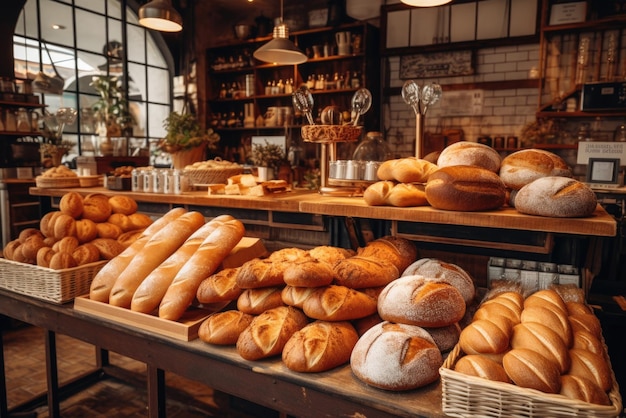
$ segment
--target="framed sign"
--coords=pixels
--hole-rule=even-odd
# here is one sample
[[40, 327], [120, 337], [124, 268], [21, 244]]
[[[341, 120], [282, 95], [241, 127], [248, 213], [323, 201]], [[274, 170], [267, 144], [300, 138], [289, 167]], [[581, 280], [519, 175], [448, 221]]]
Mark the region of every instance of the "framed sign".
[[451, 51], [449, 52], [442, 52], [418, 54], [401, 56], [400, 61], [399, 77], [403, 80], [414, 79], [438, 77], [470, 75], [474, 73], [472, 51]]
[[618, 174], [620, 163], [620, 159], [590, 158], [587, 170], [587, 177], [586, 179], [588, 183], [617, 184], [619, 182], [618, 178]]
[[584, 22], [586, 19], [587, 1], [576, 1], [578, 2], [560, 3], [552, 5], [550, 16], [549, 25], [555, 25]]

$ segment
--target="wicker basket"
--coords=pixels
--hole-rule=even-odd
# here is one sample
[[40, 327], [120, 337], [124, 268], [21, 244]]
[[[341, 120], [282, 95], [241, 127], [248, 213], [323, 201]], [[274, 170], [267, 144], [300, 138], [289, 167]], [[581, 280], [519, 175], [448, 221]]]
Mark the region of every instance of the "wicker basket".
[[360, 139], [363, 128], [362, 126], [347, 125], [304, 125], [301, 129], [301, 133], [303, 140], [307, 142], [326, 143], [349, 142], [354, 142]]
[[528, 389], [511, 384], [493, 381], [463, 374], [452, 370], [462, 353], [458, 344], [450, 353], [440, 370], [442, 385], [442, 410], [446, 415], [456, 417], [521, 417], [528, 418], [535, 417], [539, 418], [550, 417], [558, 418], [573, 417], [618, 417], [622, 411], [622, 402], [618, 386], [613, 374], [613, 386], [608, 394], [611, 402], [610, 406], [597, 405], [570, 399], [560, 395], [548, 394], [532, 389]]
[[80, 182], [79, 177], [48, 177], [38, 176], [35, 178], [36, 186], [40, 188], [72, 188], [81, 186]]
[[0, 287], [11, 291], [47, 301], [61, 304], [69, 302], [78, 296], [89, 293], [91, 282], [96, 273], [105, 265], [107, 261], [101, 261], [67, 269], [55, 270], [34, 265], [17, 262], [0, 258]]
[[243, 173], [243, 167], [220, 167], [218, 168], [201, 169], [187, 168], [186, 167], [185, 172], [189, 179], [192, 185], [213, 184], [217, 184], [219, 183], [226, 184], [229, 177]]
[[103, 179], [103, 177], [99, 175], [92, 175], [90, 176], [79, 176], [79, 182], [81, 187], [96, 187], [100, 186]]

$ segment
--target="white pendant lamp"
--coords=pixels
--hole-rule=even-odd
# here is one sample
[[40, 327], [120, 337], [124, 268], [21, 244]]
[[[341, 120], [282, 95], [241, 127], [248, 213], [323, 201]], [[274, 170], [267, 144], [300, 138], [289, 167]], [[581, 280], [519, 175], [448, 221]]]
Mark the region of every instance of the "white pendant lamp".
[[253, 57], [261, 61], [283, 65], [294, 65], [303, 63], [307, 61], [307, 56], [295, 46], [289, 38], [289, 31], [287, 26], [283, 22], [283, 1], [281, 0], [281, 11], [280, 24], [274, 27], [273, 32], [273, 39], [253, 52]]
[[139, 24], [150, 29], [166, 32], [178, 32], [182, 30], [182, 17], [171, 4], [171, 0], [152, 0], [139, 8]]
[[448, 3], [452, 1], [453, 0], [401, 0], [402, 3], [412, 6], [419, 7], [429, 7], [440, 6]]

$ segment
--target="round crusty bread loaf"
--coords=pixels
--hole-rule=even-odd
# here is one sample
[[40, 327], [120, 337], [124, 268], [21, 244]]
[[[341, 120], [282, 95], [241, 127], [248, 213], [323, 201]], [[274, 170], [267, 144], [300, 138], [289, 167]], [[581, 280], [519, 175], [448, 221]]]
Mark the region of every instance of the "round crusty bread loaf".
[[366, 294], [344, 286], [336, 285], [330, 285], [318, 288], [303, 302], [303, 311], [309, 317], [314, 319], [330, 321], [341, 321], [357, 319], [368, 316], [376, 312], [377, 306], [376, 300]]
[[599, 405], [610, 405], [611, 403], [607, 394], [599, 386], [589, 379], [579, 376], [566, 374], [561, 376], [561, 389], [560, 394], [568, 398]]
[[573, 348], [569, 350], [571, 365], [568, 374], [584, 377], [596, 383], [602, 390], [607, 391], [612, 387], [612, 373], [608, 363], [604, 356], [582, 349]]
[[376, 182], [368, 186], [363, 193], [363, 198], [366, 204], [370, 206], [384, 206], [388, 205], [388, 196], [390, 192], [396, 184], [393, 181], [387, 180]]
[[412, 263], [416, 260], [417, 254], [417, 249], [414, 243], [408, 239], [390, 235], [388, 235], [369, 242], [366, 246], [358, 249], [357, 255], [363, 257], [369, 257], [381, 260], [390, 260], [397, 268], [399, 273], [403, 271]]
[[258, 315], [266, 311], [280, 306], [284, 306], [281, 296], [282, 287], [266, 287], [264, 288], [244, 289], [237, 300], [237, 309], [245, 313], [253, 315]]
[[467, 354], [497, 354], [505, 352], [510, 346], [510, 334], [507, 333], [493, 322], [487, 319], [480, 319], [472, 322], [462, 330], [459, 339], [459, 345], [462, 351]]
[[72, 252], [72, 256], [76, 261], [79, 266], [82, 265], [92, 263], [98, 261], [100, 258], [100, 254], [96, 246], [90, 243], [85, 243], [80, 245]]
[[423, 258], [416, 261], [404, 270], [401, 276], [420, 275], [427, 277], [441, 279], [457, 288], [460, 292], [463, 298], [468, 305], [473, 301], [476, 293], [473, 280], [467, 272], [457, 265], [432, 258]]
[[98, 235], [98, 229], [95, 222], [88, 219], [81, 219], [75, 221], [76, 236], [80, 243], [86, 243], [91, 241], [95, 239]]
[[27, 258], [32, 260], [36, 260], [38, 251], [42, 248], [46, 246], [42, 235], [34, 234], [27, 237], [23, 242], [21, 246], [22, 248], [22, 254]]
[[130, 217], [124, 214], [120, 213], [112, 213], [110, 217], [108, 218], [107, 222], [116, 225], [121, 228], [121, 230], [125, 232], [130, 231], [135, 229], [135, 225], [132, 224]]
[[70, 253], [62, 252], [57, 252], [50, 258], [49, 268], [57, 270], [60, 269], [65, 269], [75, 267], [78, 265]]
[[242, 289], [237, 286], [237, 280], [238, 268], [227, 268], [215, 273], [202, 281], [196, 293], [196, 297], [200, 303], [214, 303], [235, 300], [241, 295]]
[[502, 180], [506, 186], [511, 189], [518, 190], [524, 186], [539, 178], [550, 176], [572, 177], [571, 170], [565, 161], [559, 156], [549, 151], [537, 149], [524, 149], [507, 155], [502, 161], [499, 173]]
[[82, 218], [89, 219], [97, 223], [106, 221], [113, 212], [109, 203], [109, 199], [106, 195], [99, 193], [93, 193], [84, 197], [83, 202], [83, 211]]
[[319, 372], [326, 371], [346, 363], [350, 360], [351, 353], [359, 337], [354, 327], [347, 321], [338, 322], [316, 321], [309, 324], [300, 330], [295, 332], [287, 342], [282, 352], [283, 363], [291, 370], [298, 372]]
[[587, 217], [594, 213], [597, 206], [597, 197], [591, 188], [578, 180], [566, 177], [549, 176], [537, 179], [521, 188], [517, 193], [511, 195], [511, 204], [521, 213], [540, 216], [565, 218], [570, 217]]
[[367, 384], [378, 388], [395, 391], [409, 390], [421, 387], [435, 381], [439, 378], [439, 369], [443, 362], [441, 353], [429, 333], [420, 327], [409, 325], [386, 322], [386, 321], [375, 325], [363, 334], [356, 344], [352, 352], [350, 360], [351, 368], [355, 376]]
[[269, 287], [285, 285], [283, 277], [284, 267], [289, 263], [283, 262], [275, 262], [269, 259], [260, 259], [256, 258], [245, 262], [239, 269], [236, 280], [238, 286], [243, 289], [250, 288]]
[[83, 197], [79, 194], [75, 192], [68, 192], [62, 196], [59, 202], [59, 207], [60, 211], [67, 214], [71, 216], [75, 219], [79, 219], [83, 212]]
[[308, 324], [308, 319], [303, 312], [296, 308], [285, 306], [280, 307], [268, 310], [253, 319], [249, 326], [242, 331], [237, 340], [236, 347], [238, 352], [241, 357], [247, 360], [255, 360], [275, 356], [281, 353], [286, 343], [293, 334]]
[[475, 142], [465, 141], [460, 141], [450, 145], [443, 149], [437, 160], [437, 166], [440, 168], [454, 166], [477, 166], [488, 170], [494, 173], [498, 173], [501, 163], [501, 158], [498, 152], [494, 149], [486, 145]]
[[198, 335], [199, 339], [209, 344], [224, 345], [234, 345], [242, 332], [248, 327], [254, 318], [253, 315], [246, 314], [237, 310], [230, 310], [216, 313], [208, 317], [201, 325], [198, 330]]
[[443, 327], [431, 328], [424, 328], [431, 336], [441, 352], [443, 353], [451, 350], [458, 342], [461, 332], [461, 328], [458, 323], [456, 323], [451, 325]]
[[428, 278], [418, 275], [402, 277], [392, 282], [383, 289], [378, 299], [378, 312], [382, 319], [392, 322], [396, 322], [432, 328], [447, 326], [458, 322], [465, 314], [466, 306], [462, 296], [455, 287], [441, 280]]
[[323, 245], [312, 248], [308, 250], [308, 254], [314, 258], [319, 261], [325, 262], [333, 266], [337, 262], [344, 259], [355, 255], [355, 252], [352, 250], [339, 247], [329, 246]]
[[520, 348], [525, 348], [533, 350], [543, 355], [549, 360], [556, 363], [559, 367], [560, 373], [565, 373], [569, 368], [570, 364], [570, 360], [567, 346], [558, 333], [543, 324], [531, 322], [517, 324], [513, 329], [513, 334], [511, 340], [511, 346], [513, 349]]
[[137, 202], [132, 198], [127, 196], [121, 195], [110, 196], [108, 200], [113, 213], [118, 213], [126, 215], [130, 215], [138, 211], [138, 207]]
[[53, 232], [54, 238], [58, 240], [68, 236], [76, 236], [76, 220], [72, 216], [62, 213], [56, 217], [54, 224], [54, 228]]
[[40, 230], [42, 234], [46, 237], [54, 237], [54, 226], [56, 219], [63, 212], [57, 211], [52, 211], [47, 213], [41, 218], [40, 223]]
[[498, 381], [508, 383], [510, 383], [510, 380], [501, 364], [483, 355], [465, 355], [458, 360], [454, 366], [454, 370], [461, 373], [486, 379], [493, 381]]
[[464, 165], [466, 166], [456, 166], [442, 167], [430, 176], [429, 180], [425, 187], [426, 197], [431, 206], [438, 209], [461, 211], [479, 211], [497, 209], [505, 203], [506, 191], [504, 184], [496, 173], [480, 167]]
[[502, 360], [504, 369], [511, 380], [517, 385], [522, 387], [535, 389], [547, 393], [559, 393], [560, 389], [560, 373], [557, 365], [535, 351], [522, 348], [511, 350], [505, 354]]
[[399, 277], [399, 271], [395, 265], [388, 259], [373, 257], [353, 256], [340, 261], [333, 267], [333, 273], [334, 283], [343, 286], [355, 289], [385, 286]]
[[326, 262], [317, 260], [308, 253], [306, 256], [296, 261], [286, 263], [283, 273], [283, 279], [286, 284], [291, 286], [306, 287], [319, 287], [328, 285], [332, 283], [334, 276], [334, 272], [332, 266]]

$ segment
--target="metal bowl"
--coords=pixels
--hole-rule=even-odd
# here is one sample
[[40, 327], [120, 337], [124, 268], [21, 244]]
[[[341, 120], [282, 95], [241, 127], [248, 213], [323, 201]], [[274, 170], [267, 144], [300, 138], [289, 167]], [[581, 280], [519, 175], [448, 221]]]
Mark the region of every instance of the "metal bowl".
[[239, 24], [234, 26], [234, 32], [237, 39], [244, 40], [249, 39], [252, 35], [252, 29], [253, 29], [252, 25], [246, 24]]

